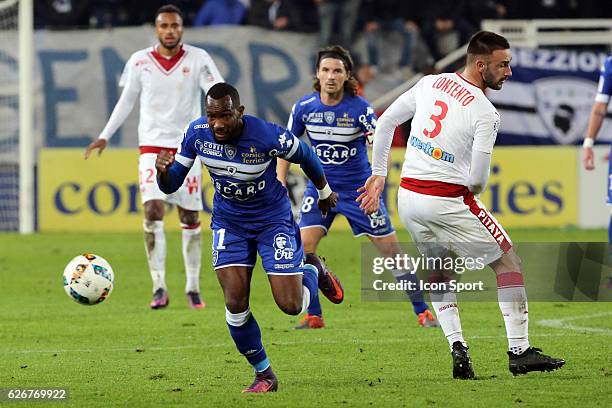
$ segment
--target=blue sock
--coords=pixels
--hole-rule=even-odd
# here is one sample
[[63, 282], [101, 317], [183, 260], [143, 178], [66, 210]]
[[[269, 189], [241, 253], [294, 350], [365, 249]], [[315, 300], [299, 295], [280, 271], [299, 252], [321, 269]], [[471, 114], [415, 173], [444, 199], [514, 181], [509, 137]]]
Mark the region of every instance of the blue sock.
[[246, 321], [247, 322], [240, 326], [235, 326], [228, 324], [229, 331], [239, 352], [245, 356], [248, 361], [258, 373], [263, 371], [270, 366], [270, 364], [263, 346], [261, 339], [261, 334], [260, 329], [253, 315], [251, 313]]
[[[423, 292], [420, 290], [406, 290], [405, 292], [410, 299], [412, 304], [414, 313], [418, 315], [428, 309], [428, 305], [424, 300]], [[409, 272], [402, 271], [396, 270], [392, 270], [393, 274], [397, 282], [401, 283], [405, 281], [412, 282], [418, 287], [418, 280], [416, 275]]]
[[309, 289], [310, 293], [310, 302], [309, 306], [307, 310], [309, 315], [313, 315], [322, 316], [322, 311], [320, 302], [319, 298], [318, 287], [318, 272], [317, 268], [309, 264], [305, 264], [303, 268], [303, 285]]

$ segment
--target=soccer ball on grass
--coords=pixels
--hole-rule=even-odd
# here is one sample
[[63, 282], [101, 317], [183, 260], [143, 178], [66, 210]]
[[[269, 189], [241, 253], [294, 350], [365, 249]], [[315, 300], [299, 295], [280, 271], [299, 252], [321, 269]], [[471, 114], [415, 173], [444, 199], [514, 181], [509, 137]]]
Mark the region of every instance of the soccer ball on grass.
[[87, 253], [79, 256], [72, 259], [65, 268], [63, 275], [64, 289], [69, 297], [81, 304], [86, 305], [95, 305], [105, 300], [110, 294], [113, 288], [114, 274], [110, 264], [103, 258], [97, 255]]

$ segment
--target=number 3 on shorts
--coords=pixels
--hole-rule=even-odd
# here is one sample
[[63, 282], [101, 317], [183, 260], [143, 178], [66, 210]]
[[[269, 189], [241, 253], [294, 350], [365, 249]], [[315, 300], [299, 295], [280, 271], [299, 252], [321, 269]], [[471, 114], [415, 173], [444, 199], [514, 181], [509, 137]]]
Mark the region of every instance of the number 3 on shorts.
[[224, 242], [226, 229], [222, 228], [223, 229], [213, 230], [213, 249], [216, 250], [221, 250], [226, 249]]
[[429, 117], [435, 124], [434, 128], [431, 130], [424, 129], [423, 132], [424, 135], [429, 138], [434, 138], [442, 131], [442, 126], [441, 122], [445, 117], [448, 111], [448, 106], [444, 101], [437, 100], [434, 105], [440, 107], [441, 111], [438, 115], [433, 114]]

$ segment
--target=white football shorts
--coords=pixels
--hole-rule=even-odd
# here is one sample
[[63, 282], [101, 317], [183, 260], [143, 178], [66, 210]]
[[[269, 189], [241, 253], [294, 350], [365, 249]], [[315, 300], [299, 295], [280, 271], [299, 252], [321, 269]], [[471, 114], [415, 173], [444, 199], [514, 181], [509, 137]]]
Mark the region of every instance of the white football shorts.
[[142, 153], [139, 158], [139, 184], [142, 203], [152, 200], [161, 200], [169, 202], [187, 210], [198, 211], [202, 211], [203, 207], [201, 195], [202, 181], [202, 170], [199, 158], [196, 158], [182, 186], [173, 194], [167, 195], [160, 190], [157, 184], [155, 162], [157, 155], [156, 153]]
[[[400, 187], [398, 193], [398, 211], [401, 221], [410, 233], [422, 254], [426, 256], [436, 256], [440, 247], [453, 252], [460, 257], [483, 258], [484, 264], [488, 264], [498, 259], [511, 248], [512, 242], [500, 223], [495, 219], [481, 202], [470, 193], [465, 196], [455, 197], [445, 197], [422, 194]], [[437, 246], [427, 245], [432, 243], [438, 244], [434, 254], [427, 253]]]

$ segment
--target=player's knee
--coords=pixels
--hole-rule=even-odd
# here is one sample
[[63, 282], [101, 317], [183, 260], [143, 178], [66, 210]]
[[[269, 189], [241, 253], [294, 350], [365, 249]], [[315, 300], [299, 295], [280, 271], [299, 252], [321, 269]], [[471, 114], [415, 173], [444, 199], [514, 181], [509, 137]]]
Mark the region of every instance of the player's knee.
[[244, 312], [244, 311], [250, 309], [246, 298], [235, 297], [237, 298], [233, 298], [225, 299], [226, 308], [227, 312], [235, 314], [239, 314]]
[[[163, 219], [164, 213], [163, 201], [156, 200], [145, 203], [145, 219], [152, 221], [158, 221]], [[154, 201], [160, 201], [158, 203]]]
[[303, 305], [302, 304], [302, 299], [287, 299], [278, 303], [279, 308], [286, 314], [294, 316], [300, 314], [302, 310]]
[[185, 210], [181, 212], [180, 217], [180, 221], [182, 224], [189, 225], [194, 225], [198, 224], [199, 221], [198, 212], [194, 211], [189, 211]]

